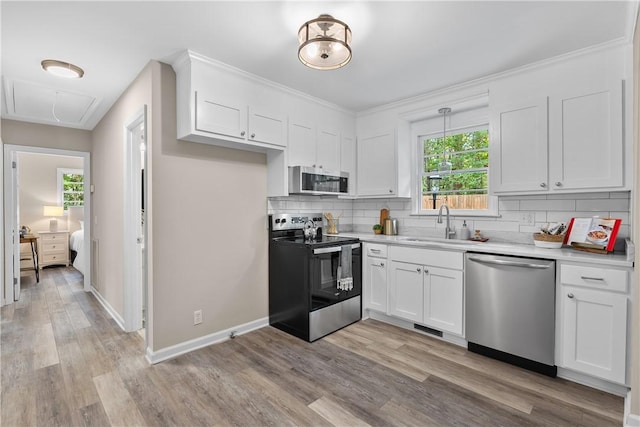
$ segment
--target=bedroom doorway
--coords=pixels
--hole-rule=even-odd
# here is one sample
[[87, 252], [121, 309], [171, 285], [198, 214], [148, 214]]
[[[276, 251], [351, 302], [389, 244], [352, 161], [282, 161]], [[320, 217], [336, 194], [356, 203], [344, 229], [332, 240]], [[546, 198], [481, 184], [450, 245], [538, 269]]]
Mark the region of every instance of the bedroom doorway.
[[147, 137], [146, 130], [146, 105], [125, 124], [125, 153], [124, 157], [125, 179], [125, 187], [129, 190], [124, 192], [124, 246], [123, 257], [124, 279], [124, 327], [127, 332], [138, 331], [145, 327], [145, 317], [147, 278], [146, 264], [147, 240], [147, 230], [145, 218], [147, 205], [144, 174], [146, 162]]
[[[75, 190], [76, 194], [67, 191], [69, 197], [84, 200], [84, 215], [90, 219], [90, 153], [84, 152], [38, 147], [11, 145], [4, 145], [4, 219], [4, 251], [5, 259], [4, 284], [2, 304], [10, 304], [19, 300], [21, 281], [21, 261], [20, 228], [24, 226], [25, 233], [35, 235], [39, 232], [51, 231], [50, 218], [44, 218], [43, 206], [63, 206], [65, 197], [58, 183], [58, 169], [64, 169], [71, 164], [75, 165], [74, 169], [82, 169], [84, 177]], [[66, 210], [64, 216], [57, 218], [60, 232], [70, 234], [68, 216]], [[86, 265], [82, 286], [85, 291], [91, 291], [90, 266]], [[22, 263], [34, 264], [32, 269], [40, 268], [45, 260], [45, 254], [39, 254], [40, 266], [36, 266], [35, 255]], [[78, 248], [81, 259], [90, 259], [90, 245], [83, 245], [82, 249]], [[84, 226], [86, 235], [90, 237], [90, 220]], [[80, 229], [80, 221], [75, 221], [73, 227]], [[38, 248], [43, 246], [41, 241]]]

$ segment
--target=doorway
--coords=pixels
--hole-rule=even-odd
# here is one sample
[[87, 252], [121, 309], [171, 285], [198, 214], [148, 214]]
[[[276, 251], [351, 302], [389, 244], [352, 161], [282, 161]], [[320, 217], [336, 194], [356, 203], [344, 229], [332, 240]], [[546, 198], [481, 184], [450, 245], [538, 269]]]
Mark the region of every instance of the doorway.
[[146, 270], [146, 247], [147, 237], [145, 216], [146, 200], [145, 182], [146, 150], [147, 140], [146, 105], [125, 124], [125, 152], [124, 156], [125, 178], [125, 187], [129, 190], [124, 192], [124, 246], [123, 257], [124, 279], [124, 329], [128, 332], [141, 330], [145, 326], [147, 277]]
[[[24, 212], [20, 213], [20, 184], [19, 173], [21, 166], [21, 155], [26, 166], [28, 159], [45, 159], [49, 157], [63, 159], [78, 158], [84, 177], [81, 185], [74, 190], [78, 193], [72, 196], [77, 199], [82, 198], [84, 202], [84, 217], [91, 218], [90, 199], [90, 153], [38, 147], [8, 145], [4, 145], [4, 219], [4, 249], [5, 261], [3, 298], [2, 304], [10, 304], [18, 300], [20, 296], [20, 231], [21, 225], [27, 226], [26, 221], [34, 225], [32, 232], [44, 231], [50, 227], [50, 221], [55, 220], [62, 224], [60, 231], [68, 232], [67, 228], [68, 218], [66, 212], [61, 218], [44, 218], [43, 206], [64, 206], [64, 197], [58, 187], [57, 178], [53, 177], [46, 178], [50, 187], [55, 187], [55, 195], [44, 192], [38, 196], [29, 195], [23, 199], [32, 198]], [[91, 291], [91, 280], [90, 264], [88, 262], [84, 272], [83, 287], [85, 291]], [[86, 244], [80, 249], [82, 258], [86, 260], [91, 260], [90, 245]], [[90, 235], [91, 221], [85, 221], [84, 226], [84, 232], [88, 239]], [[58, 172], [56, 167], [52, 173], [57, 176]], [[34, 269], [41, 266], [36, 266], [34, 261]], [[23, 187], [27, 186], [25, 180]]]

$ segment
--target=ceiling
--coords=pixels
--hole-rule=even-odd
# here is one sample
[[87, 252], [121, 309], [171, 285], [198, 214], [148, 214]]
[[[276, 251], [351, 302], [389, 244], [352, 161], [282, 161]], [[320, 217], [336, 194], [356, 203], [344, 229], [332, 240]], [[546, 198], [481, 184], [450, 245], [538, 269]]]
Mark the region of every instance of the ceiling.
[[[50, 1], [0, 1], [2, 73], [2, 118], [88, 129], [92, 129], [151, 59], [170, 63], [187, 49], [331, 102], [355, 112], [453, 85], [580, 49], [616, 40], [631, 41], [638, 8], [637, 1], [397, 1], [317, 2], [303, 1], [255, 2], [233, 1], [186, 2], [182, 1], [140, 2]], [[327, 12], [349, 24], [353, 33], [353, 60], [344, 68], [332, 71], [319, 71], [302, 66], [297, 57], [297, 30], [305, 21]], [[76, 64], [85, 70], [85, 78], [68, 80], [46, 74], [39, 65], [43, 59], [58, 59]]]

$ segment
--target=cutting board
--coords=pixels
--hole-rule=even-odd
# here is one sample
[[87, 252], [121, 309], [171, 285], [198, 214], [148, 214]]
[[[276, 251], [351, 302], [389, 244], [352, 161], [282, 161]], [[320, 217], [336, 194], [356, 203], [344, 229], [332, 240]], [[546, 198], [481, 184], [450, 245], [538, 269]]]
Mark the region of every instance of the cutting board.
[[389, 210], [387, 209], [381, 209], [380, 214], [380, 220], [379, 224], [381, 225], [385, 225], [384, 224], [385, 219], [389, 218]]

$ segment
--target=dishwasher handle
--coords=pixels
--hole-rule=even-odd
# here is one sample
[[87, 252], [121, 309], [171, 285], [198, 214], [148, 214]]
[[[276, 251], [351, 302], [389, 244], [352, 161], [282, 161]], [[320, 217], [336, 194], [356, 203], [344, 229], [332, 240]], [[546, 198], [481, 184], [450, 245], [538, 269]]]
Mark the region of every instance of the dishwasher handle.
[[469, 257], [468, 259], [472, 261], [488, 264], [492, 264], [496, 265], [507, 266], [520, 267], [536, 269], [544, 269], [548, 268], [552, 266], [552, 264], [539, 264], [526, 262], [516, 261], [503, 260], [499, 259], [487, 259], [475, 257]]

